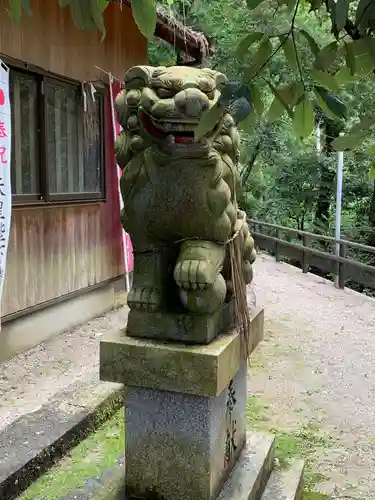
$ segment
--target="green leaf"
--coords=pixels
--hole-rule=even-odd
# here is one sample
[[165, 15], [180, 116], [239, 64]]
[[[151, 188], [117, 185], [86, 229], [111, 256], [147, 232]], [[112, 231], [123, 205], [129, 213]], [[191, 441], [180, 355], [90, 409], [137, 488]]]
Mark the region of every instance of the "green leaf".
[[285, 5], [287, 6], [287, 10], [289, 13], [294, 11], [296, 5], [296, 1], [298, 0], [279, 0], [278, 3], [280, 5]]
[[10, 0], [9, 3], [9, 7], [7, 10], [8, 14], [10, 18], [14, 23], [18, 23], [20, 20], [22, 16], [22, 7], [21, 0]]
[[258, 86], [254, 84], [250, 84], [250, 89], [252, 97], [252, 103], [255, 110], [260, 117], [263, 113], [264, 109], [264, 102], [263, 104], [261, 93]]
[[251, 33], [246, 36], [240, 43], [237, 48], [236, 53], [236, 55], [238, 59], [242, 59], [248, 50], [252, 45], [254, 43], [259, 40], [263, 37], [263, 33], [259, 32], [254, 32], [256, 33]]
[[250, 115], [243, 121], [239, 123], [239, 127], [244, 131], [248, 133], [250, 133], [254, 128], [257, 122], [257, 118], [255, 113], [250, 113]]
[[268, 122], [272, 123], [280, 117], [285, 110], [288, 114], [292, 118], [292, 113], [290, 108], [288, 105], [286, 97], [289, 90], [289, 85], [279, 90], [274, 87], [270, 81], [268, 84], [275, 97], [270, 106], [267, 113], [267, 118]]
[[241, 82], [233, 81], [229, 81], [229, 82], [219, 87], [221, 94], [221, 95], [219, 99], [220, 104], [226, 105], [228, 104], [236, 97], [239, 90], [241, 86]]
[[95, 29], [96, 25], [91, 15], [90, 11], [86, 8], [86, 4], [79, 1], [74, 0], [70, 0], [70, 8], [72, 17], [75, 24], [79, 29], [84, 30], [88, 30]]
[[322, 6], [323, 2], [323, 0], [311, 0], [311, 10], [317, 10]]
[[363, 38], [363, 39], [365, 43], [365, 47], [367, 51], [367, 55], [370, 56], [371, 59], [375, 67], [375, 40], [373, 37], [367, 36]]
[[279, 98], [281, 99], [285, 106], [293, 108], [297, 102], [298, 102], [304, 91], [304, 87], [301, 81], [297, 81], [285, 86], [279, 88], [278, 91]]
[[354, 75], [356, 70], [355, 65], [355, 54], [353, 48], [353, 43], [350, 43], [344, 42], [345, 56], [346, 64], [348, 68], [350, 71], [351, 75]]
[[352, 42], [350, 44], [356, 57], [359, 56], [368, 54], [368, 37], [364, 36], [360, 38], [359, 39]]
[[332, 42], [327, 45], [318, 53], [315, 63], [315, 67], [322, 70], [327, 70], [332, 64], [336, 58], [338, 51], [338, 42]]
[[360, 0], [357, 7], [355, 23], [357, 26], [360, 23], [367, 9], [368, 10], [369, 8], [370, 3], [371, 5], [372, 0]]
[[366, 77], [373, 72], [375, 66], [372, 57], [368, 54], [363, 54], [361, 55], [356, 57], [356, 79], [363, 77]]
[[105, 7], [104, 6], [100, 0], [90, 0], [90, 13], [93, 20], [95, 24], [101, 33], [102, 35], [101, 41], [103, 41], [106, 35], [106, 28], [105, 28], [103, 12]]
[[299, 74], [299, 72], [296, 52], [294, 43], [290, 36], [285, 35], [279, 37], [280, 41], [281, 44], [282, 42], [282, 48], [285, 56], [292, 70], [297, 74]]
[[324, 88], [319, 86], [315, 86], [314, 89], [315, 95], [319, 95], [324, 104], [323, 111], [328, 109], [331, 115], [331, 112], [335, 118], [345, 118], [347, 109], [344, 103], [330, 92]]
[[335, 79], [338, 85], [342, 86], [346, 86], [346, 85], [354, 80], [354, 78], [349, 68], [345, 66], [343, 66], [335, 75]]
[[287, 10], [289, 13], [293, 12], [296, 6], [296, 4], [297, 0], [285, 0], [287, 7], [288, 7]]
[[301, 29], [300, 32], [305, 38], [309, 45], [311, 51], [317, 58], [317, 56], [320, 51], [320, 47], [311, 35], [306, 29]]
[[275, 122], [282, 114], [285, 110], [284, 106], [279, 98], [275, 96], [268, 110], [267, 115], [267, 120], [270, 124], [271, 123]]
[[375, 145], [373, 145], [368, 148], [368, 152], [371, 154], [375, 154]]
[[315, 97], [316, 101], [318, 105], [327, 117], [333, 119], [331, 120], [337, 121], [338, 117], [333, 113], [322, 98], [320, 94], [317, 90], [317, 88], [313, 88], [313, 90]]
[[261, 43], [257, 52], [254, 58], [254, 61], [252, 65], [248, 67], [244, 70], [244, 76], [246, 81], [249, 82], [256, 76], [259, 74], [270, 58], [272, 54], [272, 45], [269, 39], [265, 39]]
[[317, 83], [328, 90], [330, 90], [333, 92], [339, 92], [339, 86], [333, 76], [325, 72], [315, 69], [313, 69], [311, 73], [312, 73], [312, 76], [316, 83]]
[[333, 15], [333, 20], [336, 26], [338, 31], [341, 31], [345, 26], [346, 22], [348, 18], [349, 6], [349, 0], [335, 0], [337, 1], [333, 3], [334, 8], [332, 13]]
[[131, 5], [133, 17], [139, 29], [144, 36], [148, 39], [150, 39], [154, 36], [157, 18], [156, 5], [156, 0], [134, 0]]
[[243, 121], [249, 116], [252, 111], [252, 107], [248, 100], [244, 97], [241, 97], [232, 102], [229, 108], [231, 114], [234, 120], [237, 124]]
[[253, 10], [261, 4], [264, 0], [246, 0], [247, 6], [249, 10]]
[[375, 11], [373, 0], [360, 0], [357, 8], [355, 24], [359, 29], [360, 33], [365, 33], [366, 29], [374, 27], [371, 25], [374, 17], [374, 9]]
[[[375, 39], [372, 37], [363, 35], [361, 38], [345, 45], [346, 50], [345, 57], [348, 65], [352, 70], [352, 74], [356, 74], [358, 76], [366, 76], [375, 68]], [[347, 58], [351, 58], [351, 63]]]
[[344, 136], [341, 136], [337, 138], [332, 142], [332, 146], [335, 150], [339, 151], [352, 150], [357, 148], [361, 144], [368, 134], [367, 132], [359, 132], [355, 134], [348, 134]]
[[9, 0], [9, 8], [7, 9], [8, 13], [8, 14], [13, 22], [17, 23], [21, 20], [22, 14], [23, 10], [24, 11], [31, 17], [32, 15], [32, 11], [30, 3], [30, 0]]
[[306, 138], [311, 134], [314, 129], [315, 125], [315, 115], [313, 107], [308, 95], [305, 93], [295, 108], [293, 120], [293, 125], [296, 135], [301, 138]]
[[369, 171], [369, 176], [371, 180], [375, 180], [375, 165], [372, 165]]
[[363, 118], [365, 119], [360, 120], [360, 122], [356, 124], [350, 129], [350, 133], [354, 133], [368, 129], [373, 126], [375, 125], [375, 119], [367, 118]]
[[252, 101], [252, 94], [250, 89], [248, 86], [236, 81], [231, 81], [220, 87], [221, 95], [219, 99], [220, 104], [225, 105], [229, 105], [236, 100], [240, 98], [245, 98], [250, 104]]
[[211, 132], [220, 120], [225, 110], [225, 108], [218, 103], [217, 105], [213, 106], [210, 110], [206, 111], [202, 114], [201, 118], [194, 132], [195, 139], [198, 140], [202, 139], [208, 132]]

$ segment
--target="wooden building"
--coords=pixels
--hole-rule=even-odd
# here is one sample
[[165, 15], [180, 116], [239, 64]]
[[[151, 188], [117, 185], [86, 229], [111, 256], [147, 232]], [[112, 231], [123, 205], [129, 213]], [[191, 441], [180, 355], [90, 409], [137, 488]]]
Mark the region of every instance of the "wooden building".
[[[50, 337], [99, 315], [126, 301], [119, 208], [117, 172], [114, 157], [113, 134], [109, 90], [99, 68], [104, 68], [121, 80], [126, 69], [134, 65], [147, 63], [147, 42], [134, 23], [130, 6], [110, 3], [104, 14], [107, 35], [102, 42], [98, 31], [81, 31], [75, 27], [68, 8], [60, 9], [58, 1], [32, 0], [33, 17], [25, 16], [15, 25], [6, 14], [7, 2], [0, 2], [0, 57], [10, 68], [10, 89], [12, 112], [12, 218], [1, 312], [2, 329], [0, 333], [0, 362]], [[155, 35], [181, 46], [181, 50], [197, 57], [205, 51], [205, 38], [188, 31], [175, 33], [175, 24], [170, 26], [160, 11]], [[88, 112], [83, 95], [91, 95], [92, 84], [95, 88], [95, 103]]]

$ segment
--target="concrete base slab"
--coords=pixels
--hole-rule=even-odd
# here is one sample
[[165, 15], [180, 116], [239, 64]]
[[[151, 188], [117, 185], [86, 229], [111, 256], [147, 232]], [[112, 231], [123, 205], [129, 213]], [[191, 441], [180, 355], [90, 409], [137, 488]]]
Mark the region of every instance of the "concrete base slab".
[[63, 391], [37, 410], [22, 416], [0, 432], [0, 499], [5, 500], [11, 500], [15, 498], [52, 465], [58, 459], [118, 410], [122, 405], [123, 389], [120, 384], [104, 383], [91, 379]]
[[269, 481], [263, 494], [260, 500], [301, 500], [303, 492], [303, 484], [304, 460], [295, 460], [288, 469], [280, 471], [273, 471]]
[[275, 437], [256, 433], [250, 433], [247, 438], [246, 444], [229, 478], [218, 496], [218, 500], [259, 500], [261, 495], [270, 476], [273, 464], [275, 449]]
[[[235, 466], [216, 500], [263, 500], [262, 495], [266, 484], [270, 477], [274, 456], [275, 440], [274, 436], [260, 434], [248, 431], [246, 443]], [[129, 496], [125, 496], [125, 489], [123, 473], [121, 468], [116, 468], [112, 473], [106, 482], [94, 496], [92, 500], [135, 500], [153, 498], [158, 499], [163, 497], [153, 496], [155, 497], [139, 496], [135, 497]], [[271, 497], [266, 500], [289, 500], [289, 497], [284, 498], [280, 496]], [[183, 499], [191, 497], [180, 496], [175, 498]]]

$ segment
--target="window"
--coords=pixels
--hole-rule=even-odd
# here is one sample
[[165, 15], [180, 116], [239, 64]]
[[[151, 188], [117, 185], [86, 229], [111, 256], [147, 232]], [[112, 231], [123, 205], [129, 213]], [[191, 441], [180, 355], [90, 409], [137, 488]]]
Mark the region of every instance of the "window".
[[15, 203], [77, 201], [105, 199], [104, 185], [104, 97], [98, 88], [93, 102], [90, 91], [86, 92], [85, 107], [81, 84], [68, 83], [36, 74], [11, 69], [10, 78], [10, 94], [12, 109], [12, 165], [11, 176], [13, 199]]

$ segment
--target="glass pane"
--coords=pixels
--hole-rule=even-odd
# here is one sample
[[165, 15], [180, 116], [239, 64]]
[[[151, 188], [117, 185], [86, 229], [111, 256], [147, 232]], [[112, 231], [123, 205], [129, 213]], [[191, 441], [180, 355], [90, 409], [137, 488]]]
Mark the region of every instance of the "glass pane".
[[12, 158], [11, 173], [12, 193], [16, 195], [22, 195], [39, 194], [38, 165], [38, 86], [35, 77], [26, 73], [17, 72], [12, 70], [10, 74], [10, 96], [12, 111]]
[[100, 193], [102, 184], [102, 161], [103, 163], [101, 140], [102, 101], [102, 97], [96, 94], [94, 102], [88, 92], [86, 96], [86, 110], [83, 109], [83, 100], [80, 88], [48, 83], [46, 89], [47, 114], [46, 119], [47, 135], [48, 139], [47, 152], [49, 179], [49, 190], [51, 194], [73, 194]]
[[95, 94], [95, 102], [92, 101], [91, 96], [88, 97], [87, 110], [84, 116], [84, 174], [83, 179], [85, 192], [91, 192], [100, 193], [102, 189], [102, 164], [103, 160], [102, 149], [102, 142], [104, 139], [102, 135], [103, 99], [101, 95]]
[[82, 167], [82, 157], [79, 151], [79, 120], [80, 92], [78, 88], [57, 85], [49, 83], [45, 86], [46, 110], [47, 160], [49, 181], [49, 192], [52, 194], [67, 194], [79, 192], [79, 172]]

